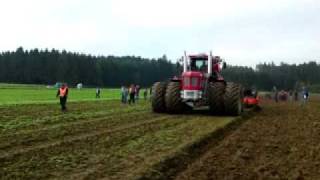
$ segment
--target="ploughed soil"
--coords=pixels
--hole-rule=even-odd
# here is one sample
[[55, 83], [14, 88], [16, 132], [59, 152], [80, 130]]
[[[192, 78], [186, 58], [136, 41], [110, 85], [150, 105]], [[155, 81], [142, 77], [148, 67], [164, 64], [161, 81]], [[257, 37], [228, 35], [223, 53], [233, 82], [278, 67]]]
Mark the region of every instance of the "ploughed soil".
[[303, 106], [297, 102], [280, 102], [282, 103], [266, 102], [262, 102], [262, 111], [240, 125], [237, 129], [233, 131], [216, 144], [211, 145], [207, 150], [194, 161], [188, 165], [188, 167], [171, 178], [180, 179], [247, 179], [320, 179], [320, 100], [315, 98]]

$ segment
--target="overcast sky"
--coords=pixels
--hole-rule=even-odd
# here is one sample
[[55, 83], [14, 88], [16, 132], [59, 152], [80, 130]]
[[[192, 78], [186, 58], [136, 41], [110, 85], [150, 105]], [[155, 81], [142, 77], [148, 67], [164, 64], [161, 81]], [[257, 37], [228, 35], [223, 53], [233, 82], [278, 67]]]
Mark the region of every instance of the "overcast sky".
[[49, 0], [7, 0], [0, 3], [0, 51], [13, 50], [22, 45], [25, 49], [36, 48], [52, 48], [101, 55], [135, 55], [145, 57], [159, 57], [165, 54], [171, 59], [175, 60], [182, 55], [184, 50], [191, 53], [206, 52], [212, 50], [213, 54], [222, 56], [227, 62], [232, 64], [253, 66], [259, 62], [268, 61], [280, 62], [282, 60], [291, 63], [299, 63], [310, 60], [320, 60], [320, 0], [196, 0], [192, 1], [184, 0]]

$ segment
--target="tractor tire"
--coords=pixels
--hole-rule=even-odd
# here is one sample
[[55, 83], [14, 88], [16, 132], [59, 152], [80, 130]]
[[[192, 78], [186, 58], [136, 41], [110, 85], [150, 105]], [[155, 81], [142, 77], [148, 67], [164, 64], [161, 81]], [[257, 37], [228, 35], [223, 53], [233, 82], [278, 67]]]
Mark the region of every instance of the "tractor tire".
[[166, 107], [168, 112], [171, 113], [180, 113], [185, 109], [186, 105], [182, 102], [181, 93], [181, 89], [180, 82], [169, 82], [166, 90], [165, 99]]
[[225, 95], [224, 93], [224, 102], [226, 115], [238, 116], [239, 114], [240, 116], [243, 111], [243, 89], [241, 85], [233, 83], [227, 83]]
[[165, 100], [165, 96], [167, 84], [166, 82], [157, 82], [153, 85], [152, 90], [151, 100], [152, 108], [153, 112], [162, 113], [166, 112]]
[[225, 87], [225, 83], [221, 82], [215, 82], [209, 84], [207, 93], [208, 95], [208, 102], [210, 110], [210, 114], [211, 113], [215, 115], [220, 115], [224, 114], [224, 99]]

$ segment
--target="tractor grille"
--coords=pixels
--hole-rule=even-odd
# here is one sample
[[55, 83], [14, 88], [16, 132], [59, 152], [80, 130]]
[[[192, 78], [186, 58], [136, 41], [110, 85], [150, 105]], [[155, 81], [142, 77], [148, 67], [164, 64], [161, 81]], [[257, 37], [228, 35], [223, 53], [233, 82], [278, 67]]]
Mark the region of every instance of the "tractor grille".
[[196, 86], [198, 85], [198, 78], [196, 77], [192, 77], [191, 80], [191, 86], [195, 87]]
[[187, 86], [191, 85], [190, 84], [190, 78], [189, 77], [185, 77], [183, 80], [183, 84]]
[[192, 78], [188, 77], [186, 77], [183, 79], [183, 83], [186, 87], [187, 86], [197, 87], [198, 86], [199, 78], [195, 77], [190, 77]]

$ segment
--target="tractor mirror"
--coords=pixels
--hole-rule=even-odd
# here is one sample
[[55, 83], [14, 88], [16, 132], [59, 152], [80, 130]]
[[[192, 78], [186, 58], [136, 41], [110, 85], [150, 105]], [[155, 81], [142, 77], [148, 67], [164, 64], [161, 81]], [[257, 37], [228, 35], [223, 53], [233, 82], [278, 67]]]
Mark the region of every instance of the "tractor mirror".
[[223, 62], [223, 64], [222, 68], [225, 69], [227, 68], [227, 63], [225, 62]]

